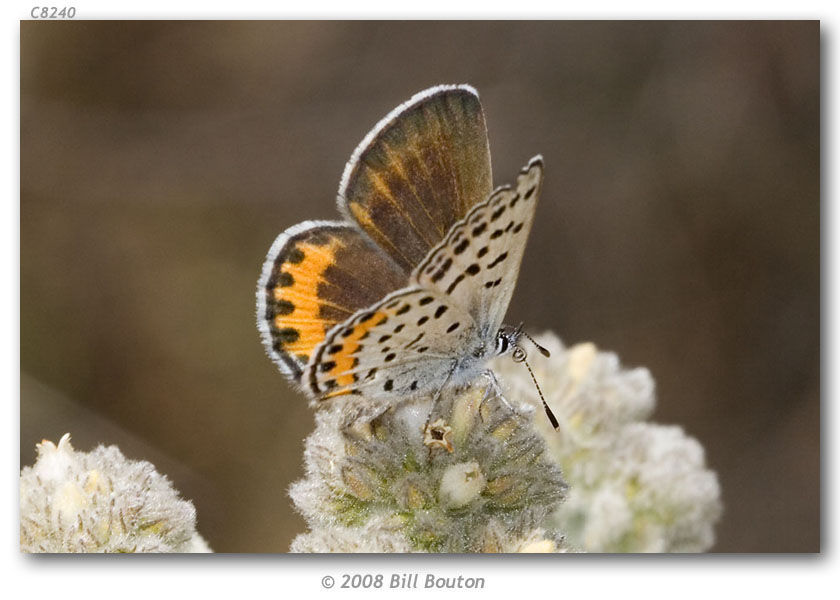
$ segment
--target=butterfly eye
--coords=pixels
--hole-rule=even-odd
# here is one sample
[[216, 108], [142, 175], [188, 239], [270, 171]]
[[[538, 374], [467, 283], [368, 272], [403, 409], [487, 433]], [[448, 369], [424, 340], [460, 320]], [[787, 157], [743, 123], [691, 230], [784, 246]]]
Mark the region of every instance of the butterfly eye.
[[497, 347], [496, 352], [499, 356], [505, 354], [508, 350], [510, 343], [508, 337], [503, 330], [500, 330], [497, 336]]

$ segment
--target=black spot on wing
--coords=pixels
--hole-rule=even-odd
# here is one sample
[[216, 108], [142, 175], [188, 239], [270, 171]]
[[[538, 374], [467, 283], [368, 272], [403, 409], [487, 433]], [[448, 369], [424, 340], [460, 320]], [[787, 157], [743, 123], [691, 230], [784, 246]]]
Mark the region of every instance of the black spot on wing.
[[295, 342], [299, 339], [300, 333], [297, 329], [293, 328], [284, 328], [278, 330], [276, 334], [277, 339], [281, 342], [285, 344], [291, 344]]
[[457, 286], [464, 278], [465, 277], [463, 273], [460, 273], [453, 281], [449, 286], [446, 291], [447, 294], [451, 294]]
[[432, 278], [432, 281], [436, 283], [445, 276], [446, 272], [448, 271], [452, 264], [452, 258], [448, 257], [435, 274]]
[[425, 333], [426, 332], [421, 332], [417, 337], [405, 346], [405, 348], [410, 348], [424, 337]]
[[504, 252], [501, 254], [495, 259], [490, 263], [487, 266], [488, 269], [492, 268], [499, 264], [507, 258], [508, 254], [507, 252]]
[[282, 316], [290, 314], [295, 311], [295, 307], [293, 303], [287, 300], [282, 299], [280, 300], [275, 300], [271, 299], [267, 304], [273, 308], [273, 314]]
[[286, 262], [293, 264], [298, 264], [304, 260], [305, 254], [300, 249], [296, 247], [289, 251], [286, 257]]
[[476, 237], [482, 234], [487, 228], [487, 224], [485, 223], [481, 223], [481, 224], [473, 228], [472, 233], [473, 236]]

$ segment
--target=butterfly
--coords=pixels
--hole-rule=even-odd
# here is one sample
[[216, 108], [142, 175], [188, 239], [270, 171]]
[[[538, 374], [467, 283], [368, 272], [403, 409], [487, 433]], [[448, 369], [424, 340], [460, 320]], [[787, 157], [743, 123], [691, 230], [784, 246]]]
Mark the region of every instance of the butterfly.
[[486, 370], [487, 360], [516, 350], [520, 330], [501, 325], [516, 284], [543, 179], [543, 159], [534, 156], [516, 177], [514, 184], [493, 189], [488, 136], [484, 113], [476, 90], [466, 85], [441, 85], [422, 91], [392, 111], [373, 128], [355, 150], [344, 171], [336, 200], [342, 221], [306, 221], [284, 231], [275, 240], [264, 263], [257, 291], [257, 322], [265, 348], [280, 370], [305, 390], [315, 403], [352, 394], [389, 405], [410, 397], [439, 393], [446, 385], [462, 385]]

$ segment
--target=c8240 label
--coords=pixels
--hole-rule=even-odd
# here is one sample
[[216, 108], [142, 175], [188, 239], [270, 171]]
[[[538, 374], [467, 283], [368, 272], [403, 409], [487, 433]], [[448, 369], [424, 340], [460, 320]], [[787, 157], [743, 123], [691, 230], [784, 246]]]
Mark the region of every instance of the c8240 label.
[[33, 19], [73, 19], [76, 14], [76, 7], [46, 7], [36, 6], [31, 9], [30, 16]]

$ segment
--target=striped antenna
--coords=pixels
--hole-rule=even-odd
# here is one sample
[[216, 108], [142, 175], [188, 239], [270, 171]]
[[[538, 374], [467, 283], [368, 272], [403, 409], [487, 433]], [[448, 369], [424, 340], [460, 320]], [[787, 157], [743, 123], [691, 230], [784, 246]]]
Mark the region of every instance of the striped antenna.
[[[535, 376], [530, 366], [527, 361], [527, 352], [520, 346], [515, 344], [512, 357], [514, 361], [524, 363], [528, 371], [537, 390], [546, 414], [554, 429], [559, 431], [559, 423], [556, 417], [548, 405], [545, 399]], [[542, 352], [544, 356], [550, 356], [550, 353], [531, 339], [527, 334], [523, 334]]]

